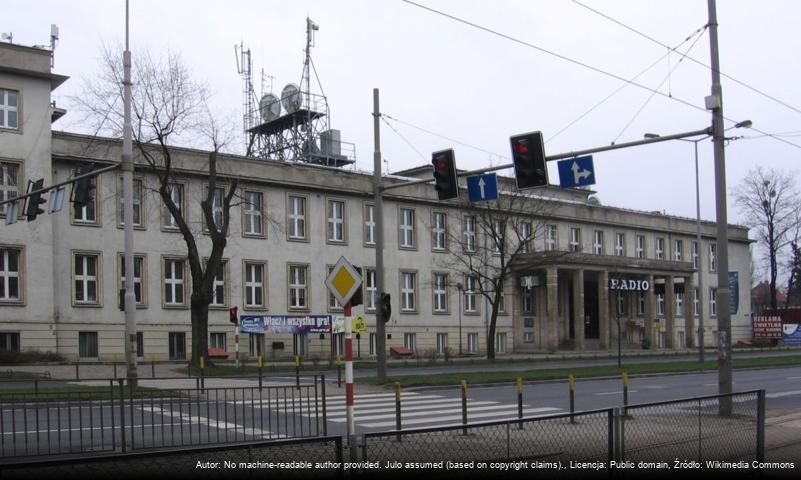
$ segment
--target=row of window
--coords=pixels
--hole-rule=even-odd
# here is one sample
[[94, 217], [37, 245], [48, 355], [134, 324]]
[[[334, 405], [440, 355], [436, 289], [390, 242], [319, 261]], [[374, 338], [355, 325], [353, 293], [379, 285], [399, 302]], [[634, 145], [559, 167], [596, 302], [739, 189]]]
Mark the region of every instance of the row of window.
[[[616, 304], [616, 313], [619, 315], [628, 315], [628, 298], [624, 292], [618, 291], [615, 296]], [[674, 305], [674, 316], [679, 317], [684, 315], [684, 300], [685, 296], [684, 292], [675, 292]], [[709, 316], [716, 316], [717, 312], [717, 288], [709, 287]], [[666, 297], [664, 292], [655, 292], [656, 306], [656, 314], [659, 316], [665, 316], [665, 301]], [[636, 301], [636, 316], [644, 316], [645, 312], [645, 292], [639, 291]], [[700, 301], [698, 287], [693, 290], [693, 307], [695, 316], [700, 316]]]

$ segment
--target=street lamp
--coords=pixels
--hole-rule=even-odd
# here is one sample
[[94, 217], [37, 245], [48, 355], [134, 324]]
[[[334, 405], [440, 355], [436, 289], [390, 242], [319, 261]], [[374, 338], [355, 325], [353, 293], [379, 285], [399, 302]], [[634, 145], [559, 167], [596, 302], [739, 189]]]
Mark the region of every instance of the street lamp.
[[[705, 362], [704, 341], [704, 302], [702, 301], [704, 289], [703, 284], [703, 277], [701, 267], [703, 265], [702, 254], [701, 231], [700, 202], [699, 170], [698, 157], [698, 142], [708, 139], [709, 135], [696, 140], [684, 139], [677, 139], [684, 141], [693, 143], [694, 147], [695, 174], [696, 196], [696, 242], [698, 246], [698, 300], [699, 310], [698, 333], [698, 345], [699, 363]], [[735, 124], [733, 128], [750, 128], [753, 123], [749, 120], [745, 120]], [[644, 138], [658, 138], [659, 134], [649, 133], [645, 133]]]
[[462, 302], [462, 295], [463, 287], [462, 283], [457, 283], [456, 286], [459, 293], [458, 298], [458, 325], [459, 347], [459, 356], [462, 356]]

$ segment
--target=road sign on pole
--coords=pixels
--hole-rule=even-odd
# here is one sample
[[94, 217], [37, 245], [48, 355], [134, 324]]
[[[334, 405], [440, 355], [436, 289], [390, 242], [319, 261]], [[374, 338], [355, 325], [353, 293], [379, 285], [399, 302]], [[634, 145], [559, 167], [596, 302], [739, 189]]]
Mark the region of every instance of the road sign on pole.
[[347, 304], [354, 293], [361, 287], [362, 279], [355, 267], [343, 256], [338, 261], [330, 273], [325, 280], [325, 285], [329, 290], [342, 305]]
[[560, 186], [563, 188], [573, 188], [583, 186], [591, 185], [596, 183], [594, 171], [592, 155], [558, 161], [558, 167], [560, 179]]
[[467, 177], [467, 184], [470, 203], [471, 202], [490, 201], [498, 198], [497, 180], [495, 172], [494, 173], [480, 175]]

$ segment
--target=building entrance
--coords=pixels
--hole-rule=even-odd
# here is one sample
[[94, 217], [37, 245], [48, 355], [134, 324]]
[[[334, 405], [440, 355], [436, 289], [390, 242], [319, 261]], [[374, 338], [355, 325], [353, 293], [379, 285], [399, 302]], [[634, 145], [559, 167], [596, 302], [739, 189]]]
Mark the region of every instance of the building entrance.
[[595, 280], [585, 280], [584, 285], [584, 309], [585, 317], [584, 326], [585, 328], [584, 335], [586, 339], [598, 339], [600, 330], [599, 325], [599, 307], [598, 282]]

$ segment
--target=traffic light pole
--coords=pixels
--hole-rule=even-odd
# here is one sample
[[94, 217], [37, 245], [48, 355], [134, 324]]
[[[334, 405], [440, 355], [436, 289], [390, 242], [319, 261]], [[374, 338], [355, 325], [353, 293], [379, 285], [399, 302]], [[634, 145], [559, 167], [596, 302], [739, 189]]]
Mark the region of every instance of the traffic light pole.
[[131, 54], [129, 50], [129, 2], [126, 0], [126, 9], [125, 50], [123, 54], [124, 73], [123, 80], [124, 120], [121, 162], [123, 174], [123, 204], [124, 234], [125, 296], [125, 327], [126, 335], [125, 350], [127, 365], [126, 375], [132, 385], [136, 385], [137, 372], [136, 349], [136, 301], [134, 287], [135, 271], [133, 249], [133, 177], [132, 142], [131, 111]]
[[373, 91], [374, 143], [374, 166], [373, 179], [374, 201], [374, 214], [373, 219], [375, 227], [375, 277], [376, 299], [374, 303], [376, 308], [376, 344], [377, 366], [377, 380], [382, 383], [386, 381], [386, 323], [388, 319], [384, 318], [383, 309], [379, 307], [378, 302], [384, 290], [384, 268], [383, 253], [384, 241], [383, 202], [382, 195], [385, 188], [382, 183], [381, 166], [379, 90], [375, 87]]
[[40, 195], [63, 186], [73, 184], [81, 179], [95, 177], [104, 172], [115, 170], [120, 168], [121, 164], [116, 163], [93, 171], [87, 174], [79, 175], [64, 181], [29, 192], [28, 193], [0, 201], [0, 206], [21, 201], [29, 197], [36, 195]]

